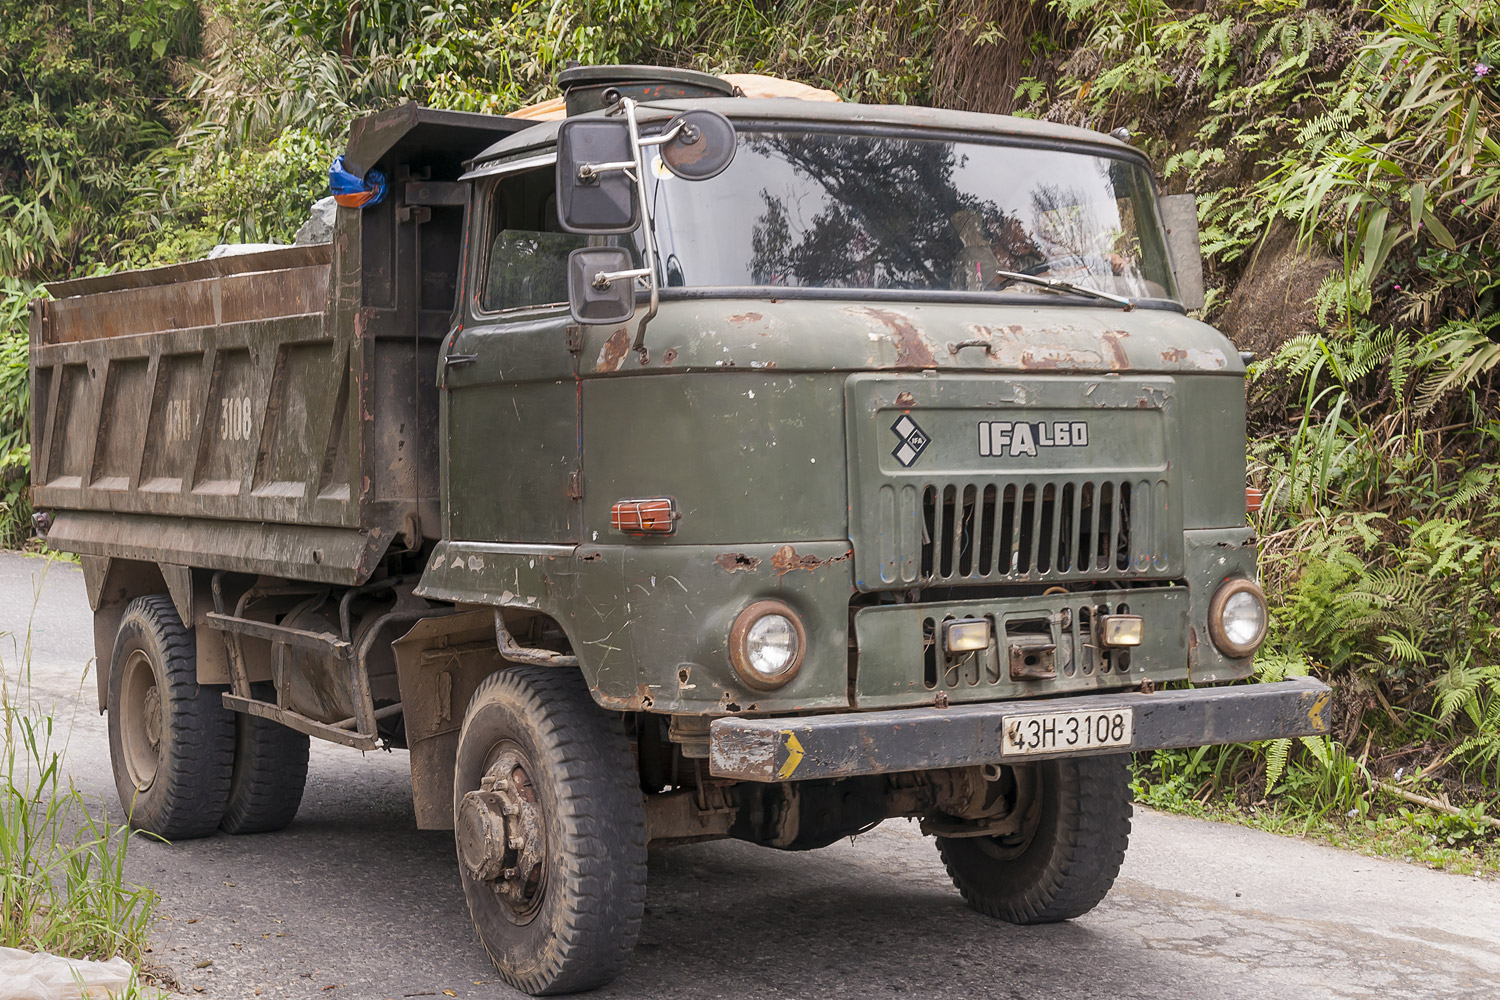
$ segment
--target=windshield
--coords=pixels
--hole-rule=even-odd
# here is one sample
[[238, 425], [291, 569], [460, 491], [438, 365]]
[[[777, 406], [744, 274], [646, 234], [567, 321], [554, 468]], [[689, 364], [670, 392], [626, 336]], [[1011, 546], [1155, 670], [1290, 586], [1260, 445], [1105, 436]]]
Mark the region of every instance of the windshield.
[[999, 271], [1022, 272], [1129, 297], [1176, 298], [1148, 170], [1132, 161], [1084, 152], [878, 135], [741, 130], [737, 157], [723, 173], [707, 181], [682, 181], [655, 159], [650, 184], [666, 286], [683, 287], [759, 286], [1052, 294], [1045, 289], [1002, 276]]

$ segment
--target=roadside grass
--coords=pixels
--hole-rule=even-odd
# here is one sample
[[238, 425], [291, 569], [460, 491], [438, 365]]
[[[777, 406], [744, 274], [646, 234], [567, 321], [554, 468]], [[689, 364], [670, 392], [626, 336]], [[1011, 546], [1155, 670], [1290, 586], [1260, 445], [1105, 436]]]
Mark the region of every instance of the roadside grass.
[[[62, 769], [68, 735], [34, 696], [30, 681], [31, 637], [29, 627], [25, 634], [11, 633], [18, 670], [0, 669], [0, 946], [102, 961], [119, 956], [141, 969], [149, 934], [156, 921], [157, 895], [151, 888], [130, 883], [124, 870], [130, 839], [128, 828], [105, 820], [102, 805], [92, 809]], [[133, 981], [118, 1000], [139, 1000], [160, 995], [156, 990]]]
[[[1222, 822], [1236, 823], [1284, 836], [1298, 836], [1368, 856], [1409, 862], [1456, 874], [1500, 880], [1500, 832], [1484, 820], [1500, 811], [1491, 797], [1454, 805], [1456, 815], [1409, 803], [1383, 789], [1371, 786], [1362, 762], [1339, 754], [1329, 766], [1292, 762], [1280, 786], [1267, 793], [1260, 749], [1238, 745], [1140, 754], [1135, 761], [1133, 785], [1137, 803], [1164, 811]], [[1449, 791], [1431, 779], [1412, 782], [1402, 790], [1447, 802]], [[1476, 785], [1458, 786], [1471, 793]]]

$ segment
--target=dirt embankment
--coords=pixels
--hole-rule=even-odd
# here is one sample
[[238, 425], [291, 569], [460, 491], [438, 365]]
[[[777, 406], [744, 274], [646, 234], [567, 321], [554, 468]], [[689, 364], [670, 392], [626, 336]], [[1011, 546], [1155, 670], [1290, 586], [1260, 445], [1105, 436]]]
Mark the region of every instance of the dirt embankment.
[[1253, 352], [1260, 358], [1267, 357], [1288, 340], [1301, 334], [1319, 332], [1314, 299], [1327, 277], [1339, 269], [1339, 261], [1297, 245], [1296, 232], [1290, 226], [1278, 223], [1251, 255], [1250, 261], [1241, 277], [1227, 289], [1228, 304], [1215, 323], [1240, 349]]

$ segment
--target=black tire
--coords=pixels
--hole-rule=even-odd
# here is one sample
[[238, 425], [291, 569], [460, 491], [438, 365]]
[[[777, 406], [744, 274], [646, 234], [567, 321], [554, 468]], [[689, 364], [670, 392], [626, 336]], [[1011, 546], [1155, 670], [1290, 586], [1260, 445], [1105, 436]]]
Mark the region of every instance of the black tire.
[[169, 596], [156, 595], [134, 599], [123, 615], [113, 651], [107, 695], [109, 745], [117, 790], [131, 826], [172, 841], [208, 836], [218, 828], [229, 796], [234, 750], [234, 718], [222, 703], [222, 689], [198, 685], [196, 677], [196, 647], [193, 633], [183, 625]]
[[1088, 912], [1104, 898], [1118, 874], [1128, 844], [1132, 807], [1128, 755], [1048, 760], [1031, 765], [1036, 782], [1034, 813], [1022, 834], [1016, 837], [937, 838], [939, 851], [952, 880], [970, 906], [983, 914], [1017, 924], [1043, 924], [1070, 919]]
[[[468, 707], [460, 735], [455, 772], [455, 836], [459, 849], [460, 876], [478, 936], [505, 982], [534, 996], [588, 990], [611, 981], [624, 969], [638, 937], [644, 908], [646, 877], [646, 831], [643, 794], [623, 722], [594, 704], [580, 674], [573, 669], [519, 666], [495, 672], [479, 686]], [[514, 828], [541, 832], [544, 842], [534, 848], [541, 859], [529, 880], [514, 881], [515, 866], [485, 882], [465, 864], [464, 799], [501, 774], [512, 780], [515, 796], [525, 792], [523, 821], [532, 827], [505, 826], [506, 839]], [[507, 901], [501, 886], [508, 884], [513, 892], [532, 892], [526, 901]], [[514, 865], [514, 850], [505, 863]]]
[[[295, 819], [304, 791], [308, 768], [310, 739], [307, 735], [267, 719], [245, 713], [236, 713], [235, 724], [236, 734], [234, 763], [229, 796], [220, 827], [226, 833], [238, 835], [271, 832], [283, 829]], [[252, 685], [252, 696], [265, 701], [275, 701], [274, 687], [267, 683]]]

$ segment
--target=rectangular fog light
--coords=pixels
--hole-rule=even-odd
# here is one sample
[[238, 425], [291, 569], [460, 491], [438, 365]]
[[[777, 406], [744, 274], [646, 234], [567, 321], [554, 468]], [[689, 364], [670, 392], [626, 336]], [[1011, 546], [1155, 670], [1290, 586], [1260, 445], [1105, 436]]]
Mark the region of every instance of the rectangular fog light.
[[1101, 644], [1108, 647], [1118, 647], [1139, 646], [1143, 643], [1144, 625], [1143, 619], [1137, 615], [1106, 615], [1099, 619], [1099, 635]]
[[945, 622], [944, 627], [944, 647], [949, 654], [978, 651], [988, 648], [991, 640], [991, 627], [988, 619], [961, 619]]

